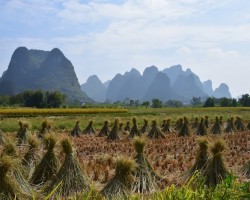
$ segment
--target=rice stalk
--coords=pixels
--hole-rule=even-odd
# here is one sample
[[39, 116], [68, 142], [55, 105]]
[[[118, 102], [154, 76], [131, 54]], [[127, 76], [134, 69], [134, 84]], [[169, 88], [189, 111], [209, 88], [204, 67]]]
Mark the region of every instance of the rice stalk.
[[35, 168], [30, 180], [30, 183], [34, 185], [42, 185], [44, 184], [54, 176], [58, 172], [60, 164], [58, 159], [54, 152], [54, 149], [56, 145], [57, 141], [57, 139], [55, 135], [49, 134], [44, 138], [44, 142], [45, 148], [47, 151], [44, 155], [40, 162]]
[[131, 121], [133, 121], [133, 125], [129, 135], [129, 138], [134, 138], [136, 136], [140, 136], [141, 134], [137, 126], [137, 123], [136, 118], [132, 118], [134, 119]]
[[126, 158], [119, 157], [116, 162], [115, 174], [114, 176], [101, 191], [101, 194], [107, 198], [108, 199], [127, 199], [129, 196], [131, 192], [131, 188], [134, 180], [132, 173], [135, 167], [135, 162]]
[[76, 137], [74, 136], [80, 137], [81, 132], [79, 123], [81, 122], [77, 121], [76, 122], [74, 129], [71, 131], [70, 135], [74, 137]]
[[66, 138], [61, 141], [61, 145], [64, 153], [65, 155], [65, 159], [60, 169], [56, 175], [51, 181], [48, 186], [46, 186], [43, 190], [44, 194], [48, 194], [52, 192], [55, 186], [58, 186], [57, 190], [53, 192], [53, 197], [59, 196], [63, 197], [67, 197], [72, 195], [76, 195], [77, 193], [86, 192], [89, 190], [89, 187], [87, 179], [83, 174], [81, 170], [81, 168], [78, 162], [75, 158], [73, 154], [73, 150], [72, 145], [68, 138]]
[[107, 120], [105, 121], [103, 126], [98, 134], [99, 137], [108, 136], [110, 131], [109, 124], [109, 123]]

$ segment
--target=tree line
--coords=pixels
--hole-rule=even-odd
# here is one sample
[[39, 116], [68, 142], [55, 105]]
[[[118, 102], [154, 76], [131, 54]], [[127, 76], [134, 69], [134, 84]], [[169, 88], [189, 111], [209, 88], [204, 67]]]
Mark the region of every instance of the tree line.
[[[114, 105], [112, 106], [135, 107], [150, 107], [154, 108], [169, 107], [176, 107], [174, 108], [182, 107], [186, 107], [190, 106], [195, 107], [234, 107], [238, 106], [249, 107], [250, 105], [250, 95], [245, 93], [242, 97], [237, 100], [234, 98], [218, 98], [210, 97], [206, 99], [202, 99], [201, 97], [193, 97], [189, 103], [184, 104], [183, 102], [176, 100], [169, 100], [164, 102], [159, 99], [155, 98], [150, 101], [139, 102], [139, 100], [135, 100], [127, 99], [123, 102], [119, 101], [113, 103], [109, 103], [88, 105], [84, 105], [85, 107], [102, 106], [104, 105], [109, 106]], [[58, 91], [31, 90], [27, 90], [18, 94], [9, 96], [0, 96], [0, 106], [21, 106], [25, 107], [48, 108], [55, 108], [65, 106], [70, 106], [66, 104], [66, 95]], [[77, 107], [81, 106], [80, 102], [70, 105], [72, 108], [72, 105]]]
[[59, 91], [54, 91], [34, 90], [27, 90], [18, 94], [9, 96], [0, 96], [0, 105], [3, 106], [20, 106], [27, 107], [46, 108], [56, 108], [60, 107], [65, 103], [66, 97], [64, 94]]

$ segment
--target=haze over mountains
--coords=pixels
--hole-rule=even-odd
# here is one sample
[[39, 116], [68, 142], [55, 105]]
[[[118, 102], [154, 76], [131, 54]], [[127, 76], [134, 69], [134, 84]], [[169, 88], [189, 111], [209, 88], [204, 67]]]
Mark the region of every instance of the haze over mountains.
[[99, 102], [110, 101], [108, 102], [124, 101], [128, 99], [143, 101], [150, 101], [154, 98], [158, 98], [164, 102], [168, 100], [177, 100], [189, 103], [193, 97], [200, 97], [204, 99], [211, 96], [218, 98], [224, 97], [231, 98], [231, 95], [229, 91], [229, 87], [224, 83], [223, 83], [213, 91], [211, 80], [201, 82], [200, 78], [189, 69], [185, 71], [183, 70], [181, 65], [176, 65], [160, 71], [156, 66], [146, 67], [142, 75], [141, 73], [133, 67], [130, 71], [123, 74], [118, 74], [109, 82], [108, 86], [105, 86], [96, 75], [88, 78], [87, 82], [81, 85], [82, 90], [91, 98]]
[[231, 98], [228, 86], [223, 83], [213, 91], [211, 79], [202, 83], [199, 77], [189, 69], [184, 71], [181, 65], [176, 65], [160, 71], [156, 66], [146, 67], [142, 74], [137, 69], [133, 68], [130, 71], [123, 74], [118, 74], [111, 80], [102, 83], [100, 79], [95, 75], [89, 77], [86, 82], [80, 86], [72, 64], [63, 54], [59, 49], [55, 48], [50, 51], [36, 50], [29, 50], [25, 47], [19, 47], [14, 52], [12, 56], [7, 70], [5, 71], [0, 79], [0, 95], [8, 95], [17, 94], [25, 90], [31, 90], [40, 89], [52, 91], [58, 90], [66, 94], [69, 101], [92, 102], [92, 99], [97, 102], [111, 102], [131, 100], [148, 101], [157, 98], [164, 102], [168, 100], [177, 100], [189, 103], [193, 97], [200, 97], [204, 99], [210, 96], [218, 98], [224, 97]]

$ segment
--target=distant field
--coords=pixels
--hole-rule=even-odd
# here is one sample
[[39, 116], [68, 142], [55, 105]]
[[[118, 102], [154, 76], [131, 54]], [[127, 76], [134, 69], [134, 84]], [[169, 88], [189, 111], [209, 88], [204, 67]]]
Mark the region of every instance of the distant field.
[[118, 109], [110, 108], [56, 108], [46, 109], [28, 108], [2, 108], [4, 109], [0, 109], [0, 116], [7, 117], [17, 117], [22, 116], [20, 117], [27, 116], [33, 117], [36, 116], [62, 116], [73, 115], [90, 114], [109, 113], [125, 113], [129, 110], [120, 108], [122, 109], [116, 108]]
[[35, 131], [40, 129], [42, 121], [46, 119], [50, 121], [52, 125], [53, 130], [58, 131], [64, 131], [68, 132], [73, 128], [76, 121], [79, 120], [82, 128], [86, 127], [90, 120], [93, 120], [94, 126], [98, 131], [102, 126], [104, 121], [107, 120], [111, 122], [110, 126], [114, 122], [115, 118], [119, 118], [121, 122], [125, 124], [127, 121], [131, 121], [133, 117], [137, 117], [138, 126], [142, 126], [144, 118], [149, 120], [149, 122], [154, 119], [157, 120], [158, 124], [161, 124], [163, 120], [169, 118], [174, 121], [180, 117], [186, 116], [192, 121], [196, 117], [209, 116], [209, 120], [213, 123], [215, 116], [223, 116], [224, 121], [231, 117], [241, 116], [246, 122], [250, 121], [250, 108], [244, 107], [223, 108], [219, 108], [214, 108], [149, 108], [109, 109], [102, 108], [82, 109], [32, 109], [34, 108], [27, 109], [23, 108], [15, 109], [0, 109], [0, 116], [4, 119], [0, 120], [1, 130], [10, 132], [17, 131], [19, 127], [18, 124], [19, 121], [24, 121], [28, 122], [30, 126], [29, 130]]

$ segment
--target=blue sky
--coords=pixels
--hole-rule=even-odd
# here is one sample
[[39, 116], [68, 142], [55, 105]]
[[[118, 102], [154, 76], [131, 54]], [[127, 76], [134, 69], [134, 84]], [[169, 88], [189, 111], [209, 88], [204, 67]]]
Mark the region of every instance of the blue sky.
[[90, 75], [97, 74], [102, 81], [110, 79], [117, 73], [123, 73], [135, 66], [141, 73], [145, 67], [156, 65], [160, 70], [176, 64], [181, 64], [184, 69], [190, 68], [203, 80], [212, 79], [214, 89], [222, 82], [228, 83], [233, 97], [243, 93], [250, 93], [250, 81], [249, 77], [250, 71], [250, 1], [246, 0], [119, 0], [115, 1], [101, 0], [0, 0], [0, 74], [7, 69], [13, 51], [20, 46], [25, 46], [29, 49], [37, 49], [50, 50], [56, 47], [60, 48], [68, 59], [73, 63], [80, 83], [84, 83]]

